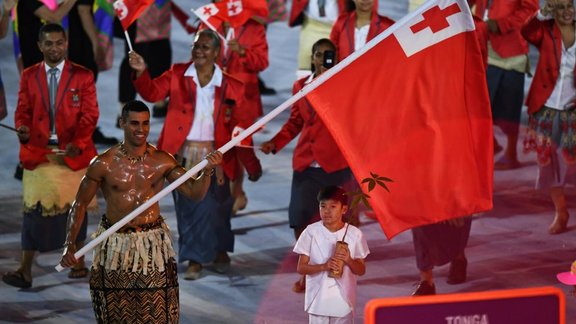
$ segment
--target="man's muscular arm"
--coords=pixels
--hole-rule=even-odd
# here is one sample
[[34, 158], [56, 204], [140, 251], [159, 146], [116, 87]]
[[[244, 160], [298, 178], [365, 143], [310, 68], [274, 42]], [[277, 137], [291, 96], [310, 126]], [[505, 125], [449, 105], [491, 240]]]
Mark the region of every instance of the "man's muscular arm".
[[[190, 178], [176, 189], [194, 201], [199, 201], [203, 199], [209, 188], [211, 180], [211, 175], [213, 168], [222, 162], [223, 156], [219, 151], [215, 151], [205, 156], [209, 163], [199, 174]], [[177, 161], [172, 157], [167, 154], [172, 160], [173, 165], [168, 172], [166, 178], [169, 182], [172, 182], [179, 178], [187, 172], [187, 170], [177, 164]]]
[[66, 238], [64, 252], [60, 264], [65, 267], [71, 267], [79, 261], [74, 256], [76, 249], [75, 242], [86, 214], [87, 208], [89, 204], [96, 194], [100, 186], [103, 176], [101, 162], [97, 157], [91, 164], [81, 182], [78, 192], [70, 210], [68, 220], [68, 232]]

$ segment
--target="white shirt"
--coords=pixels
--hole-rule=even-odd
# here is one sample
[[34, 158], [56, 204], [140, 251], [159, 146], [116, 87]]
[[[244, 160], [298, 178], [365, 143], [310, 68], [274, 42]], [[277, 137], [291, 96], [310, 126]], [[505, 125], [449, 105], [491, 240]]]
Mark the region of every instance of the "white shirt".
[[308, 4], [304, 12], [307, 17], [316, 21], [333, 24], [337, 19], [339, 15], [338, 5], [337, 0], [325, 0], [325, 16], [321, 18], [319, 10], [318, 0], [309, 0]]
[[368, 34], [370, 26], [370, 24], [368, 24], [360, 28], [355, 28], [354, 39], [354, 50], [356, 51], [358, 50], [366, 44]]
[[[356, 277], [346, 265], [342, 277], [337, 279], [328, 277], [328, 272], [325, 271], [306, 276], [305, 309], [308, 313], [317, 315], [341, 317], [346, 315], [354, 309], [356, 301]], [[330, 232], [323, 224], [321, 220], [310, 225], [303, 231], [294, 248], [293, 252], [309, 256], [309, 264], [322, 264], [328, 261], [333, 255], [336, 242], [342, 239], [345, 232], [346, 226], [335, 232]], [[350, 256], [355, 259], [364, 258], [370, 253], [362, 231], [350, 224], [345, 240], [350, 251]]]
[[214, 122], [213, 118], [215, 99], [215, 88], [221, 86], [223, 77], [221, 69], [216, 64], [213, 76], [209, 83], [203, 87], [200, 86], [199, 79], [197, 75], [197, 71], [194, 64], [191, 64], [184, 74], [184, 76], [191, 77], [196, 85], [196, 91], [195, 112], [192, 126], [188, 135], [187, 136], [187, 140], [194, 141], [214, 141]]
[[[573, 103], [576, 96], [576, 90], [574, 87], [574, 70], [576, 62], [576, 42], [569, 48], [565, 48], [564, 44], [561, 45], [562, 50], [561, 57], [559, 75], [551, 94], [544, 105], [547, 107], [559, 110], [564, 110], [572, 108]], [[539, 10], [537, 17], [538, 20], [549, 20], [551, 16], [543, 16]]]
[[[62, 62], [60, 62], [55, 68], [59, 71], [56, 73], [56, 77], [57, 83], [59, 83], [62, 72], [64, 65], [65, 61], [63, 59]], [[50, 80], [50, 74], [49, 70], [53, 69], [49, 65], [44, 62], [44, 65], [47, 78], [47, 84], [49, 84]]]

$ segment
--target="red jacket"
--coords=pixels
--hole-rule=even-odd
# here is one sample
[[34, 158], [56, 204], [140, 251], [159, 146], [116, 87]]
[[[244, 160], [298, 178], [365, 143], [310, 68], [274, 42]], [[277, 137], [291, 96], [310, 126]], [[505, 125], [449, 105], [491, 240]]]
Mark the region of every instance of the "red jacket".
[[[305, 98], [303, 98], [294, 104], [291, 109], [291, 113], [289, 118], [278, 133], [272, 138], [277, 150], [280, 150], [299, 134], [300, 136], [293, 154], [293, 169], [297, 171], [301, 171], [310, 166], [313, 161], [318, 162], [324, 171], [331, 173], [348, 167], [347, 163], [330, 133], [320, 118]], [[304, 87], [305, 82], [308, 78], [306, 77], [295, 82], [293, 88], [294, 94]]]
[[[521, 35], [520, 30], [526, 20], [539, 9], [539, 5], [538, 0], [493, 0], [488, 11], [488, 17], [496, 21], [500, 30], [500, 34], [489, 33], [489, 40], [494, 51], [499, 55], [504, 58], [520, 55], [528, 53], [528, 45], [526, 41]], [[477, 12], [478, 16], [483, 16], [483, 12]], [[479, 7], [483, 7], [486, 5], [481, 3]], [[486, 0], [481, 0], [477, 2], [483, 2]]]
[[526, 99], [526, 104], [528, 108], [528, 113], [531, 114], [538, 112], [549, 98], [553, 91], [555, 85], [559, 76], [562, 48], [562, 36], [560, 31], [553, 19], [540, 22], [535, 15], [522, 27], [522, 35], [532, 44], [538, 48], [540, 54], [535, 74]]
[[[288, 23], [290, 27], [294, 27], [303, 24], [304, 12], [310, 0], [293, 0], [291, 9]], [[345, 12], [345, 0], [338, 0], [338, 5], [339, 13], [341, 14]], [[333, 0], [326, 0], [331, 1]]]
[[[224, 71], [232, 75], [244, 83], [245, 89], [245, 98], [242, 108], [249, 110], [252, 115], [254, 120], [262, 115], [263, 111], [258, 82], [258, 73], [266, 69], [269, 65], [268, 54], [268, 47], [264, 25], [250, 18], [243, 26], [235, 29], [235, 38], [246, 50], [245, 56], [241, 57], [238, 53], [229, 51], [220, 56], [221, 60], [218, 62]], [[224, 36], [223, 26], [218, 32]]]
[[[355, 44], [354, 36], [355, 34], [356, 12], [352, 11], [341, 15], [340, 16], [333, 26], [331, 31], [330, 38], [336, 46], [339, 60], [342, 60], [354, 52]], [[395, 23], [394, 21], [386, 17], [377, 14], [376, 10], [373, 9], [371, 21], [367, 37], [367, 41], [371, 40], [377, 35]]]
[[[170, 96], [166, 119], [158, 141], [158, 148], [175, 155], [185, 142], [193, 123], [196, 99], [196, 85], [191, 77], [183, 76], [192, 62], [185, 63], [172, 65], [171, 69], [152, 80], [147, 70], [138, 78], [133, 81], [135, 87], [138, 92], [146, 101], [155, 102]], [[224, 73], [221, 87], [216, 87], [215, 94], [215, 107], [213, 116], [215, 130], [214, 139], [217, 149], [230, 141], [233, 128], [237, 125], [243, 128], [249, 127], [252, 123], [248, 114], [243, 110], [237, 108], [242, 104], [244, 89], [242, 82]], [[234, 148], [224, 154], [223, 169], [228, 178], [235, 179], [237, 174], [236, 161], [236, 154], [246, 168], [249, 174], [254, 174], [261, 171], [261, 167], [253, 149], [239, 148]]]
[[[90, 70], [66, 60], [60, 78], [56, 102], [55, 125], [60, 149], [64, 150], [67, 144], [71, 143], [80, 148], [81, 154], [74, 158], [64, 157], [64, 161], [70, 169], [75, 170], [86, 168], [97, 152], [92, 140], [92, 133], [96, 128], [99, 112], [93, 74]], [[23, 70], [21, 79], [15, 116], [15, 127], [28, 126], [30, 130], [30, 140], [25, 144], [21, 144], [19, 157], [25, 169], [32, 170], [42, 163], [48, 162], [46, 155], [52, 153], [47, 148], [50, 133], [49, 124], [49, 94], [44, 61]]]

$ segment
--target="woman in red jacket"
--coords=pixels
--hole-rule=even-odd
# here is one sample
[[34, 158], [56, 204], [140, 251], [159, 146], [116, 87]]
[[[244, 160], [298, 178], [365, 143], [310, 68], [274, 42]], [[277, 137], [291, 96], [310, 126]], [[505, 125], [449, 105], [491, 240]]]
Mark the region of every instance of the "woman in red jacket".
[[346, 12], [340, 16], [332, 28], [330, 36], [331, 40], [336, 46], [340, 61], [367, 43], [370, 40], [387, 28], [394, 24], [394, 21], [384, 16], [380, 16], [377, 11], [378, 5], [378, 0], [347, 0], [346, 5]]
[[[255, 122], [259, 117], [263, 115], [263, 110], [258, 81], [258, 73], [266, 69], [269, 65], [268, 54], [268, 47], [265, 26], [261, 23], [254, 19], [250, 19], [242, 25], [234, 27], [225, 21], [216, 31], [223, 36], [227, 43], [222, 46], [224, 50], [219, 58], [218, 63], [222, 70], [230, 74], [244, 83], [245, 88], [244, 99], [238, 109], [244, 110], [249, 117], [250, 122]], [[231, 194], [234, 199], [233, 210], [233, 215], [246, 207], [248, 201], [245, 193], [243, 189], [244, 167], [240, 161], [238, 161], [238, 177], [234, 180], [230, 182], [231, 188]], [[200, 30], [207, 28], [205, 25], [200, 25]], [[254, 181], [255, 177], [249, 177], [250, 181]]]
[[522, 27], [522, 35], [539, 49], [540, 56], [536, 71], [526, 102], [530, 119], [528, 133], [524, 143], [524, 151], [536, 151], [539, 168], [536, 188], [549, 190], [556, 209], [555, 218], [549, 228], [549, 234], [558, 234], [566, 231], [569, 217], [564, 190], [565, 183], [576, 184], [576, 169], [573, 165], [576, 161], [576, 101], [575, 70], [576, 54], [574, 8], [572, 0], [547, 0], [544, 6]]

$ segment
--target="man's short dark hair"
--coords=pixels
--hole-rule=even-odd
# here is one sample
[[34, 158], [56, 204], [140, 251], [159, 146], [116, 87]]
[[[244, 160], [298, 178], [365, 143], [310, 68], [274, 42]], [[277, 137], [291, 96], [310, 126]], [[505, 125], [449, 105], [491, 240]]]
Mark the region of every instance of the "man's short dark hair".
[[53, 23], [49, 23], [42, 26], [39, 31], [38, 38], [39, 41], [43, 40], [44, 36], [44, 34], [49, 33], [59, 32], [59, 33], [63, 34], [63, 35], [65, 39], [67, 38], [66, 33], [64, 29], [61, 25]]
[[321, 189], [318, 194], [317, 197], [318, 202], [321, 202], [327, 200], [333, 200], [341, 202], [343, 206], [347, 206], [348, 204], [348, 196], [346, 195], [346, 191], [342, 188], [341, 187], [332, 185], [333, 186], [328, 186]]
[[137, 100], [132, 100], [128, 102], [123, 106], [121, 116], [122, 120], [126, 121], [128, 117], [129, 112], [146, 112], [150, 113], [150, 111], [147, 105], [141, 101]]

